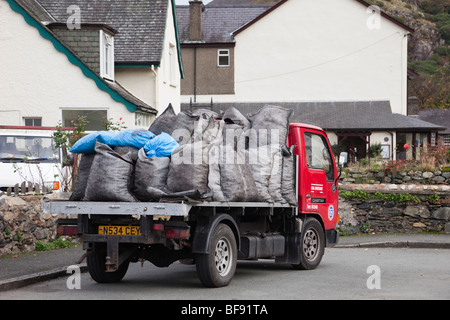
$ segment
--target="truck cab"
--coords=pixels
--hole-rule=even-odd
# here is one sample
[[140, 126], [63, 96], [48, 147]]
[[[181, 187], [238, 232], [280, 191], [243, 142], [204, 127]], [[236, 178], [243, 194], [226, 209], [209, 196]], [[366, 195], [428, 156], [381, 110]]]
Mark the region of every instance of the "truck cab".
[[299, 214], [316, 215], [320, 220], [323, 225], [325, 230], [333, 230], [338, 222], [338, 174], [333, 155], [326, 133], [320, 128], [315, 126], [303, 124], [290, 124], [287, 146], [296, 145], [294, 151], [298, 158], [298, 206]]

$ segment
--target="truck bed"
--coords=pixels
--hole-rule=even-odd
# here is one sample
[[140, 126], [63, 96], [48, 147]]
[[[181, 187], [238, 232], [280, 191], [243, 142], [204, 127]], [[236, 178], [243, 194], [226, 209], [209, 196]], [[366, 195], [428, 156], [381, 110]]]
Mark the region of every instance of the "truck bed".
[[196, 207], [221, 208], [287, 208], [295, 209], [297, 208], [288, 204], [259, 202], [183, 202], [178, 203], [166, 202], [107, 202], [77, 201], [54, 200], [44, 202], [43, 211], [46, 214], [84, 214], [107, 215], [149, 215], [188, 216], [191, 208]]

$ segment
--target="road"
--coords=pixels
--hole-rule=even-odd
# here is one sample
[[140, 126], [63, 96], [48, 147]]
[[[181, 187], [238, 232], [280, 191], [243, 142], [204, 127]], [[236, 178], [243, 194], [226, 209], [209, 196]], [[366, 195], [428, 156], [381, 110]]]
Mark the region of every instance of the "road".
[[0, 293], [0, 299], [6, 300], [31, 299], [95, 300], [104, 299], [133, 299], [158, 300], [162, 299], [181, 300], [254, 300], [345, 299], [450, 299], [450, 250], [442, 249], [372, 248], [328, 248], [318, 269], [309, 271], [297, 271], [286, 265], [278, 265], [269, 260], [239, 262], [235, 277], [228, 287], [213, 289], [204, 288], [198, 279], [194, 265], [183, 265], [177, 262], [167, 268], [158, 268], [146, 261], [142, 268], [140, 263], [130, 265], [130, 269], [122, 282], [114, 284], [99, 284], [94, 282], [87, 273], [81, 273], [80, 289], [68, 289], [67, 284], [68, 277], [64, 277], [15, 290]]

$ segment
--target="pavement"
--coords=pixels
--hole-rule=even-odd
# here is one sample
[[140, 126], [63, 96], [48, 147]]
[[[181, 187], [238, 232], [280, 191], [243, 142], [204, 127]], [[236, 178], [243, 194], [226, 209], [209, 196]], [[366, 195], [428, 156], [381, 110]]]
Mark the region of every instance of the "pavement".
[[[81, 245], [77, 245], [69, 248], [43, 252], [36, 252], [24, 253], [17, 255], [4, 257], [0, 257], [0, 291], [11, 290], [44, 281], [47, 281], [59, 277], [68, 276], [67, 267], [73, 265], [78, 265], [82, 272], [87, 272], [87, 267], [84, 260], [81, 264], [77, 264], [80, 258], [84, 253]], [[365, 235], [340, 237], [339, 243], [335, 248], [412, 248], [437, 249], [450, 249], [450, 234], [377, 234], [375, 235]]]

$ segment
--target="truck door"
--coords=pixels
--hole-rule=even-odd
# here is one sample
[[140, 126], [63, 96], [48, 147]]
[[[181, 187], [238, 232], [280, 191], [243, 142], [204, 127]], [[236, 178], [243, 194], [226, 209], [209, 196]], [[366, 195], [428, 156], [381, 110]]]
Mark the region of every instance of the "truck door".
[[322, 132], [307, 129], [303, 130], [304, 147], [303, 154], [306, 158], [305, 189], [306, 200], [303, 208], [304, 212], [319, 213], [324, 223], [326, 230], [330, 229], [334, 229], [337, 217], [338, 201], [338, 192], [335, 184], [336, 174], [334, 159], [330, 150], [328, 140]]

